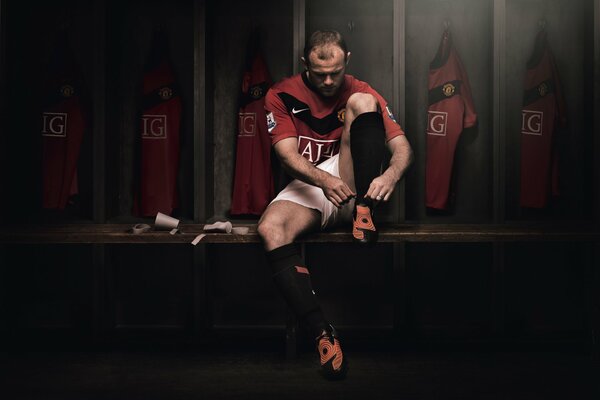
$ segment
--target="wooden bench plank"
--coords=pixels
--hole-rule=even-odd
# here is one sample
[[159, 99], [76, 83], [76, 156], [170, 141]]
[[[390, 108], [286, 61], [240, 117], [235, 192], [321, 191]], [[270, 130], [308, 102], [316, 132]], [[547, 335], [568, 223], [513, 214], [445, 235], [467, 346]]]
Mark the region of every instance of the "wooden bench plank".
[[[407, 224], [381, 226], [379, 242], [385, 243], [402, 242], [462, 242], [561, 241], [600, 241], [600, 230], [597, 226], [576, 224], [570, 225], [511, 225]], [[183, 244], [190, 243], [198, 234], [203, 233], [203, 224], [184, 224], [180, 226], [181, 233], [172, 235], [167, 231], [150, 231], [140, 234], [132, 234], [132, 224], [70, 224], [72, 225], [18, 226], [7, 226], [0, 228], [0, 243], [79, 243], [84, 244], [103, 243], [142, 244], [146, 243]], [[260, 239], [257, 234], [255, 224], [235, 224], [249, 228], [249, 234], [239, 235], [223, 233], [207, 233], [200, 243], [221, 243], [225, 244], [248, 243], [259, 243]], [[309, 243], [348, 243], [352, 241], [349, 230], [336, 229], [336, 230], [311, 234], [301, 239], [300, 242]]]

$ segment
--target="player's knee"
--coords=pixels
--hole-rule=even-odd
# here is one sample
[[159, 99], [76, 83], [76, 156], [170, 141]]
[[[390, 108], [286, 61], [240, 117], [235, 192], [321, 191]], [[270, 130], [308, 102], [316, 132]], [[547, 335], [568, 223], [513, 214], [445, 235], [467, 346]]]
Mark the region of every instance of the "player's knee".
[[371, 94], [365, 93], [353, 93], [349, 98], [347, 102], [346, 108], [351, 111], [353, 115], [358, 115], [362, 113], [369, 112], [373, 112], [378, 110], [378, 102], [376, 98]]
[[257, 227], [257, 232], [265, 244], [270, 248], [275, 248], [286, 244], [285, 225], [279, 221], [275, 217], [271, 217], [267, 216], [267, 217], [260, 220]]

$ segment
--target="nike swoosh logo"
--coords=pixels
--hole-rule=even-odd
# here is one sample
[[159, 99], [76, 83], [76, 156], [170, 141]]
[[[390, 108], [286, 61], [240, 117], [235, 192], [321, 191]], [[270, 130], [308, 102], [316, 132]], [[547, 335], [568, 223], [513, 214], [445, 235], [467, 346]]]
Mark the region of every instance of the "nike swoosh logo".
[[292, 110], [292, 114], [297, 114], [301, 112], [309, 110], [309, 108], [302, 109], [298, 110], [295, 109], [295, 106]]

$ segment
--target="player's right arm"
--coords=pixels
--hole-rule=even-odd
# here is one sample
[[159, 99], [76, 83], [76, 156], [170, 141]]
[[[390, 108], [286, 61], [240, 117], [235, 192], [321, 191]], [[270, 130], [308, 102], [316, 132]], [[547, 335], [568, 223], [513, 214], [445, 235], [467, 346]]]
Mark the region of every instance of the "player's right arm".
[[343, 203], [348, 201], [354, 194], [350, 188], [340, 179], [316, 167], [298, 152], [298, 134], [292, 117], [278, 94], [277, 87], [272, 87], [265, 96], [265, 108], [267, 115], [267, 121], [268, 129], [274, 149], [284, 168], [289, 175], [304, 182], [322, 189], [327, 199], [337, 207], [341, 207]]
[[274, 145], [274, 149], [284, 168], [288, 174], [297, 179], [322, 189], [327, 199], [333, 203], [338, 208], [355, 196], [353, 192], [343, 180], [328, 173], [316, 167], [305, 158], [298, 153], [298, 142], [296, 137], [289, 137], [278, 141]]

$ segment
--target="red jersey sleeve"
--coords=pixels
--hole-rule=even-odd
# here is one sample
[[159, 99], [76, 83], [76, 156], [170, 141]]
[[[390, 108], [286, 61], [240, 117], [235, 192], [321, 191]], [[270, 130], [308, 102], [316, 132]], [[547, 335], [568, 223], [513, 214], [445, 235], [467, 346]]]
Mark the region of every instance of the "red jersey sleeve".
[[272, 88], [267, 93], [265, 99], [265, 110], [266, 114], [268, 131], [270, 136], [272, 145], [283, 139], [290, 137], [297, 137], [297, 131], [292, 119], [287, 110], [284, 103], [278, 95], [278, 91]]
[[459, 76], [462, 81], [461, 87], [462, 95], [464, 102], [465, 109], [464, 113], [463, 122], [464, 128], [468, 128], [472, 127], [476, 124], [477, 120], [477, 116], [473, 100], [472, 95], [470, 84], [464, 67], [458, 56], [455, 57], [458, 66], [459, 72]]

